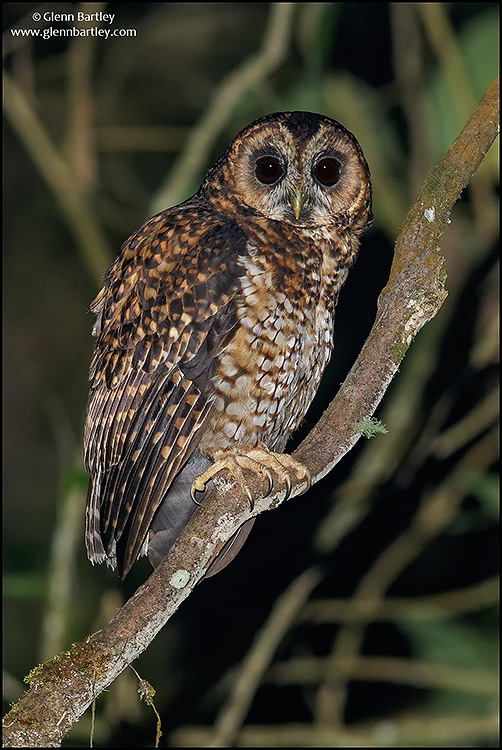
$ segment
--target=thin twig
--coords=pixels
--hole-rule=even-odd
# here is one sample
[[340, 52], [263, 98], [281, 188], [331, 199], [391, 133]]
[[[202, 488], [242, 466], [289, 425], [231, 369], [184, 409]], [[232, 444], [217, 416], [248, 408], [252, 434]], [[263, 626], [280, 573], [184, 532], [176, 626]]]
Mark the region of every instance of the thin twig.
[[[441, 617], [449, 617], [468, 612], [475, 612], [494, 605], [498, 602], [500, 581], [498, 575], [477, 584], [448, 592], [421, 597], [398, 597], [386, 598], [381, 604], [378, 610], [372, 614], [372, 622], [379, 621], [420, 620]], [[367, 619], [365, 611], [354, 610], [350, 599], [326, 599], [324, 600], [314, 600], [308, 603], [302, 611], [302, 619], [315, 623], [337, 623]]]
[[50, 565], [48, 576], [49, 583], [46, 608], [43, 620], [41, 644], [41, 657], [44, 661], [62, 649], [66, 641], [69, 619], [72, 609], [72, 598], [74, 587], [75, 564], [79, 541], [83, 532], [83, 522], [86, 494], [81, 482], [73, 480], [71, 485], [61, 498], [58, 510], [58, 519], [52, 539]]
[[81, 254], [83, 264], [97, 287], [101, 282], [103, 273], [109, 264], [112, 256], [108, 244], [85, 195], [79, 190], [75, 176], [67, 163], [49, 137], [43, 126], [21, 90], [8, 74], [4, 71], [3, 76], [5, 112], [13, 128], [23, 143], [38, 170], [51, 189], [64, 217], [77, 241]]
[[417, 9], [421, 16], [429, 42], [432, 46], [442, 68], [450, 90], [453, 104], [455, 108], [460, 122], [464, 120], [472, 110], [475, 105], [475, 99], [472, 83], [444, 3], [417, 3]]
[[[76, 179], [78, 188], [85, 194], [91, 192], [96, 182], [97, 166], [95, 120], [94, 103], [92, 92], [92, 68], [97, 50], [99, 37], [92, 35], [76, 36], [72, 41], [68, 51], [68, 75], [69, 93], [68, 97], [69, 107], [68, 130], [68, 159], [72, 166], [72, 170]], [[85, 3], [85, 11], [98, 15], [106, 8], [106, 3]], [[77, 25], [85, 27], [86, 22], [77, 22]]]
[[225, 747], [232, 746], [236, 736], [249, 710], [250, 705], [264, 673], [268, 667], [279, 644], [313, 589], [320, 580], [320, 572], [315, 569], [309, 569], [295, 579], [277, 601], [266, 623], [256, 636], [253, 643], [244, 660], [237, 679], [231, 690], [228, 701], [221, 709], [215, 723], [213, 740], [208, 744], [214, 747]]
[[431, 451], [435, 457], [443, 459], [449, 456], [461, 448], [495, 423], [498, 418], [500, 399], [499, 386], [494, 388], [461, 419], [439, 435], [434, 441], [431, 447]]
[[417, 8], [415, 3], [389, 3], [389, 9], [392, 35], [394, 76], [397, 84], [407, 127], [409, 143], [409, 185], [413, 197], [422, 184], [432, 157], [425, 108], [425, 99], [422, 89], [425, 85], [423, 40], [417, 20]]
[[[236, 747], [397, 747], [418, 747], [465, 746], [473, 742], [477, 746], [492, 746], [479, 744], [484, 741], [497, 743], [499, 722], [498, 710], [482, 715], [433, 716], [417, 713], [401, 715], [384, 722], [380, 720], [353, 725], [339, 729], [308, 724], [256, 725], [245, 726], [240, 732], [236, 743]], [[211, 737], [211, 729], [200, 727], [185, 727], [173, 733], [172, 745], [178, 747], [206, 747]]]
[[[345, 660], [342, 654], [337, 665], [341, 675], [348, 674], [352, 680], [371, 682], [389, 682], [422, 688], [457, 691], [497, 697], [498, 679], [496, 672], [438, 664], [421, 662], [411, 659], [386, 656], [359, 656], [354, 660], [348, 655]], [[282, 685], [289, 684], [298, 684], [305, 685], [318, 683], [323, 679], [326, 670], [325, 657], [299, 657], [274, 665], [265, 676], [264, 681]]]

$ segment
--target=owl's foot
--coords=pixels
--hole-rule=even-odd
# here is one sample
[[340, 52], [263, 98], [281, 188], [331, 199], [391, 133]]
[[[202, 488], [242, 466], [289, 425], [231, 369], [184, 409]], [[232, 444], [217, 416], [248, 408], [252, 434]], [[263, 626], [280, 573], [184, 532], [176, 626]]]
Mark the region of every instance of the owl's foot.
[[237, 481], [249, 500], [252, 510], [254, 506], [251, 492], [244, 476], [243, 469], [246, 469], [267, 479], [268, 487], [265, 496], [269, 495], [274, 486], [271, 470], [279, 477], [280, 481], [286, 485], [286, 499], [290, 497], [292, 486], [291, 473], [295, 472], [299, 481], [307, 480], [306, 492], [311, 484], [311, 476], [307, 468], [288, 454], [274, 453], [263, 447], [249, 449], [245, 455], [233, 454], [217, 460], [202, 474], [193, 481], [191, 489], [191, 497], [196, 503], [195, 493], [204, 491], [206, 483], [222, 470], [227, 469]]

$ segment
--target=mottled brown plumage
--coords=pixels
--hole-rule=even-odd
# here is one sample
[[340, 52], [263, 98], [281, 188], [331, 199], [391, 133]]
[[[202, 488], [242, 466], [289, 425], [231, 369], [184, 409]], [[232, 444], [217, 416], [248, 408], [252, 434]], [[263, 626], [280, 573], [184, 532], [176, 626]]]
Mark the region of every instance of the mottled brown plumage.
[[339, 291], [357, 254], [359, 237], [371, 220], [371, 186], [367, 164], [355, 137], [332, 119], [309, 113], [297, 112], [271, 115], [253, 123], [238, 135], [192, 198], [155, 216], [125, 243], [91, 309], [98, 315], [94, 330], [97, 342], [90, 373], [91, 385], [85, 433], [85, 465], [91, 474], [86, 517], [86, 545], [92, 562], [107, 562], [125, 575], [140, 553], [147, 551], [154, 565], [161, 561], [196, 507], [192, 500], [215, 474], [226, 468], [245, 486], [245, 470], [257, 471], [272, 481], [290, 483], [290, 473], [307, 478], [307, 471], [283, 452], [290, 434], [299, 426], [314, 396], [331, 353], [335, 308]]

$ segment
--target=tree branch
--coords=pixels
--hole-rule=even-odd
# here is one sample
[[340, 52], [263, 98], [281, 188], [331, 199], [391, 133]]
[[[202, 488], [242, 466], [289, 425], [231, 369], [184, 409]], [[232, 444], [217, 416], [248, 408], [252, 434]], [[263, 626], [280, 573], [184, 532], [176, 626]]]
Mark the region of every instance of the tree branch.
[[[397, 241], [389, 281], [379, 297], [375, 324], [358, 358], [335, 398], [316, 426], [295, 452], [294, 456], [309, 468], [314, 481], [318, 481], [351, 449], [359, 437], [355, 424], [374, 413], [410, 344], [419, 331], [439, 310], [446, 296], [444, 260], [438, 252], [441, 236], [447, 225], [452, 206], [478, 167], [498, 133], [498, 82], [497, 78], [489, 88], [462, 132], [438, 166], [430, 173], [416, 202], [410, 211]], [[165, 560], [105, 627], [43, 665], [34, 669], [27, 678], [31, 688], [4, 718], [4, 747], [44, 747], [57, 745], [94, 699], [144, 650], [202, 577], [214, 555], [246, 519], [279, 505], [284, 499], [285, 491], [274, 491], [264, 499], [260, 480], [251, 477], [249, 484], [255, 498], [253, 511], [238, 486], [219, 478], [200, 510], [194, 515]], [[292, 497], [306, 490], [303, 483], [293, 488]]]

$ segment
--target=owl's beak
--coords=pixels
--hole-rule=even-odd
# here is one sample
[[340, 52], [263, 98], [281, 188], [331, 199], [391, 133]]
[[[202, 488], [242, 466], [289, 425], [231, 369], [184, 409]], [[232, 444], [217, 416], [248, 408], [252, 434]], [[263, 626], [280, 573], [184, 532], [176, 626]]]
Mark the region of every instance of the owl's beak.
[[301, 211], [305, 202], [305, 198], [300, 190], [295, 190], [291, 197], [291, 205], [293, 209], [294, 214], [297, 220], [299, 219]]

